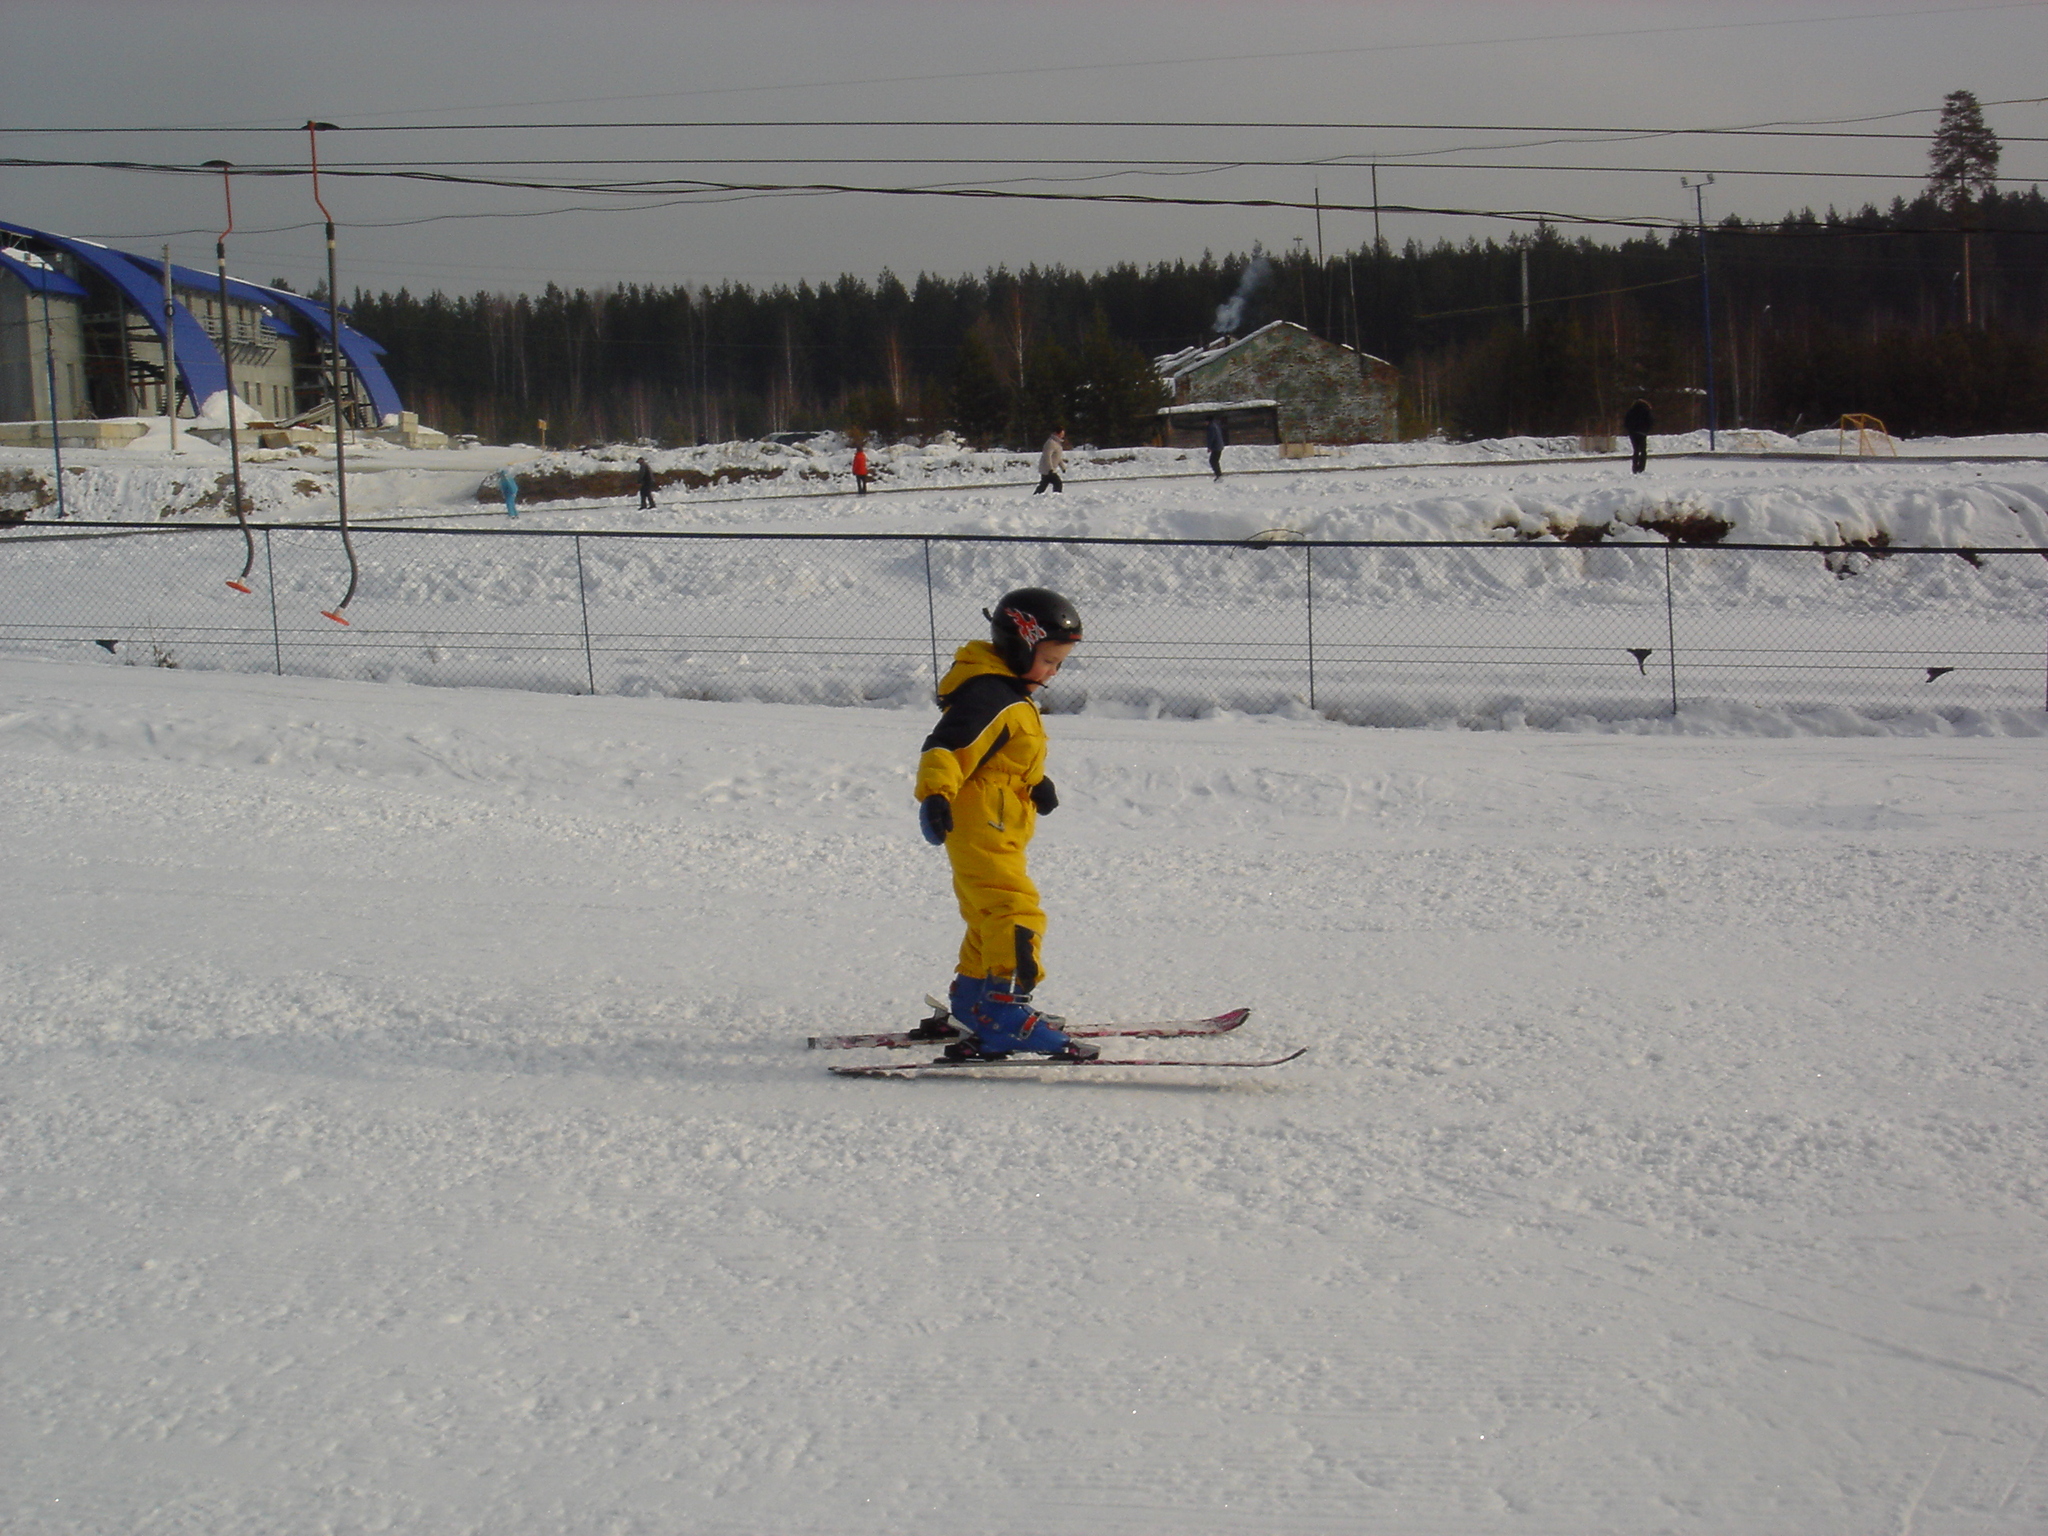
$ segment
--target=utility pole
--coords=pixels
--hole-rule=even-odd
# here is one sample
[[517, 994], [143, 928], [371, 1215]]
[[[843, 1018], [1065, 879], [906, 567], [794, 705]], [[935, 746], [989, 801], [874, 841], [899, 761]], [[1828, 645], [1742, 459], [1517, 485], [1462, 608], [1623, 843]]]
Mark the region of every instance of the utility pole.
[[1711, 451], [1717, 447], [1717, 417], [1715, 361], [1709, 274], [1707, 225], [1704, 214], [1704, 188], [1716, 181], [1711, 173], [1696, 180], [1682, 176], [1681, 185], [1695, 192], [1698, 219], [1703, 333], [1704, 338], [1707, 424]]
[[1524, 337], [1528, 335], [1531, 322], [1530, 278], [1528, 249], [1525, 245], [1520, 252], [1521, 322], [1521, 327]]
[[61, 448], [61, 427], [54, 345], [54, 333], [49, 296], [50, 279], [57, 271], [53, 258], [44, 261], [44, 273], [41, 285], [41, 304], [44, 328], [46, 359], [46, 373], [51, 418], [57, 511], [56, 518], [63, 521], [67, 516]]
[[1331, 302], [1329, 276], [1324, 249], [1320, 186], [1314, 188], [1316, 240], [1318, 259], [1319, 287], [1324, 300], [1325, 316], [1324, 334], [1328, 336], [1332, 334], [1331, 315]]
[[216, 241], [218, 297], [220, 316], [219, 347], [227, 386], [228, 432], [235, 517], [245, 536], [245, 566], [239, 575], [227, 584], [245, 593], [255, 557], [254, 540], [247, 523], [238, 440], [237, 399], [233, 368], [233, 346], [231, 332], [225, 242], [233, 227], [230, 163], [217, 159], [204, 162], [206, 168], [217, 168], [222, 172], [227, 224]]
[[175, 301], [173, 293], [170, 247], [166, 242], [162, 249], [164, 383], [165, 410], [170, 440], [170, 453], [177, 454], [175, 318]]
[[[1384, 310], [1383, 277], [1381, 256], [1382, 240], [1378, 167], [1376, 162], [1371, 165], [1371, 184], [1373, 208], [1374, 252], [1372, 294], [1375, 304], [1375, 320], [1380, 320]], [[1357, 343], [1362, 351], [1362, 326], [1360, 335], [1357, 339]], [[1356, 307], [1354, 291], [1354, 312]]]

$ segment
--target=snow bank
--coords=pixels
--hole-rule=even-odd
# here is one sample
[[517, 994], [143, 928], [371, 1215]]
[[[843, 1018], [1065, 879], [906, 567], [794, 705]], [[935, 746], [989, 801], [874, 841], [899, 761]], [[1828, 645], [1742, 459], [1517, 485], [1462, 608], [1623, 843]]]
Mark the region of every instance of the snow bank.
[[[870, 448], [875, 496], [853, 498], [848, 444], [829, 434], [803, 444], [735, 443], [667, 450], [622, 446], [543, 453], [521, 448], [407, 451], [378, 443], [351, 452], [350, 503], [367, 515], [482, 516], [496, 505], [495, 471], [510, 464], [522, 483], [522, 512], [552, 518], [549, 526], [779, 528], [822, 524], [896, 529], [915, 518], [925, 531], [1046, 531], [1148, 537], [1246, 538], [1275, 527], [1316, 539], [1685, 539], [1853, 548], [1887, 544], [1971, 548], [2048, 545], [2048, 436], [1915, 443], [1906, 458], [1820, 458], [1789, 453], [1707, 455], [1692, 436], [1659, 439], [1649, 475], [1630, 477], [1618, 458], [1585, 458], [1574, 439], [1360, 445], [1288, 461], [1271, 448], [1230, 448], [1225, 481], [1211, 486], [1201, 454], [1169, 449], [1076, 450], [1066, 497], [1019, 501], [1015, 489], [1036, 483], [1032, 454], [972, 451], [954, 439]], [[127, 449], [67, 454], [67, 496], [72, 516], [98, 522], [224, 516], [225, 449], [185, 432], [174, 460], [154, 435]], [[332, 458], [277, 465], [249, 455], [244, 470], [257, 514], [281, 521], [333, 515]], [[50, 500], [48, 455], [3, 450], [0, 470]], [[637, 459], [647, 458], [659, 481], [657, 514], [637, 512]], [[1763, 447], [1814, 447], [1823, 433], [1794, 440], [1749, 433]]]

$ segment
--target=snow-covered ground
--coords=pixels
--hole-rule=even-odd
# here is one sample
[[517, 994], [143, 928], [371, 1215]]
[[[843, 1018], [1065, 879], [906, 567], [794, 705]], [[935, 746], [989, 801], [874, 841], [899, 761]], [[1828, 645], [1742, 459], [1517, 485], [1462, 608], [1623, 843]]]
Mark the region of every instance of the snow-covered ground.
[[[932, 711], [911, 689], [858, 708], [456, 688], [128, 665], [92, 646], [0, 658], [0, 840], [0, 1528], [13, 1533], [531, 1532], [888, 1533], [1816, 1532], [2015, 1536], [2048, 1528], [2048, 950], [2039, 937], [2048, 854], [2042, 711], [1875, 720], [1709, 708], [1675, 734], [1360, 730], [1290, 709], [1178, 719], [1096, 705], [1049, 721], [1061, 803], [1033, 853], [1053, 918], [1047, 1003], [1095, 1019], [1251, 1005], [1247, 1029], [1184, 1054], [1310, 1053], [1268, 1073], [1026, 1071], [1006, 1080], [841, 1081], [805, 1036], [914, 1020], [958, 942], [942, 857], [916, 835], [909, 776]], [[1438, 528], [1519, 510], [1703, 498], [1768, 527], [1910, 516], [1948, 545], [2041, 543], [2048, 471], [1935, 459], [1889, 464], [1667, 460], [1634, 482], [1612, 462], [1076, 480], [1059, 502], [1011, 486], [666, 506], [637, 526], [1067, 531]], [[2033, 578], [1940, 556], [1943, 584], [1880, 589], [1898, 610], [2024, 615]], [[514, 604], [518, 571], [410, 573], [431, 599]], [[620, 509], [569, 505], [528, 517], [559, 529], [618, 525]], [[1537, 604], [1598, 606], [1557, 564]], [[1108, 611], [1142, 596], [1131, 574], [1092, 595]], [[366, 630], [402, 582], [364, 595]]]
[[[664, 480], [656, 513], [640, 514], [630, 491], [600, 500], [525, 500], [522, 511], [552, 527], [732, 529], [745, 526], [936, 531], [1047, 531], [1171, 537], [1245, 536], [1276, 526], [1255, 521], [1264, 512], [1299, 514], [1284, 526], [1320, 538], [1478, 538], [1512, 527], [1525, 534], [1612, 525], [1622, 537], [1655, 518], [1704, 514], [1725, 522], [1733, 539], [1823, 545], [1882, 535], [1900, 544], [2048, 542], [2048, 504], [2037, 494], [2048, 458], [2048, 433], [1888, 441], [1896, 453], [1860, 455], [1831, 428], [1798, 436], [1746, 429], [1721, 433], [1712, 455], [1705, 432], [1653, 437], [1650, 473], [1630, 477], [1625, 453], [1588, 454], [1579, 438], [1424, 441], [1317, 449], [1297, 460], [1268, 445], [1228, 447], [1225, 482], [1211, 489], [1203, 452], [1160, 448], [1077, 449], [1069, 458], [1066, 499], [1016, 502], [1015, 489], [1036, 484], [1036, 452], [972, 451], [948, 435], [929, 443], [870, 446], [875, 495], [852, 496], [851, 447], [835, 433], [801, 445], [746, 441], [667, 450], [621, 445], [547, 452], [526, 444], [411, 450], [365, 439], [346, 450], [351, 516], [361, 520], [501, 516], [493, 477], [508, 466], [526, 483], [631, 472], [643, 456]], [[141, 419], [155, 430], [122, 449], [65, 449], [67, 515], [80, 521], [218, 521], [228, 517], [228, 450], [184, 431], [173, 455], [161, 418]], [[259, 520], [332, 520], [335, 506], [332, 450], [245, 453], [245, 494]], [[54, 464], [49, 451], [0, 447], [0, 514], [55, 515]]]
[[908, 775], [927, 711], [720, 705], [17, 662], [0, 664], [4, 1117], [0, 1117], [0, 1521], [10, 1533], [363, 1531], [832, 1533], [2035, 1532], [2048, 1526], [2048, 955], [2040, 941], [2048, 826], [2037, 739], [1693, 739], [1369, 731], [1309, 720], [1056, 718], [1052, 752], [1063, 801], [1034, 856], [1055, 917], [1048, 1001], [1095, 1017], [1250, 1004], [1253, 1023], [1193, 1055], [1312, 1047], [1277, 1071], [860, 1083], [828, 1077], [805, 1035], [911, 1019], [956, 942], [941, 860], [913, 830]]

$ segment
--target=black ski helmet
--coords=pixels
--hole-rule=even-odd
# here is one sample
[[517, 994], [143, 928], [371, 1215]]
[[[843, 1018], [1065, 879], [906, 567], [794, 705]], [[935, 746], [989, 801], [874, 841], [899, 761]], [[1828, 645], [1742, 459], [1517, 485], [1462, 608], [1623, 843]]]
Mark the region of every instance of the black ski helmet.
[[984, 611], [991, 621], [992, 644], [1005, 665], [1020, 676], [1030, 668], [1036, 644], [1048, 640], [1065, 642], [1081, 640], [1083, 632], [1082, 620], [1074, 604], [1062, 595], [1043, 587], [1014, 590], [999, 599], [993, 612]]

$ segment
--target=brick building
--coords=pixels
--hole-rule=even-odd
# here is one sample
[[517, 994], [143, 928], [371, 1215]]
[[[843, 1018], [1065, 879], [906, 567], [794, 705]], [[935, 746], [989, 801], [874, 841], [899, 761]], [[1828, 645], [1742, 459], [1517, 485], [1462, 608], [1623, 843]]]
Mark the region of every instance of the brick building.
[[1221, 337], [1210, 344], [1156, 359], [1156, 366], [1172, 392], [1171, 404], [1161, 414], [1163, 436], [1169, 443], [1200, 443], [1208, 413], [1190, 408], [1211, 402], [1227, 414], [1255, 405], [1273, 410], [1278, 441], [1335, 444], [1396, 440], [1398, 373], [1390, 363], [1317, 336], [1293, 322], [1275, 321], [1242, 338]]

